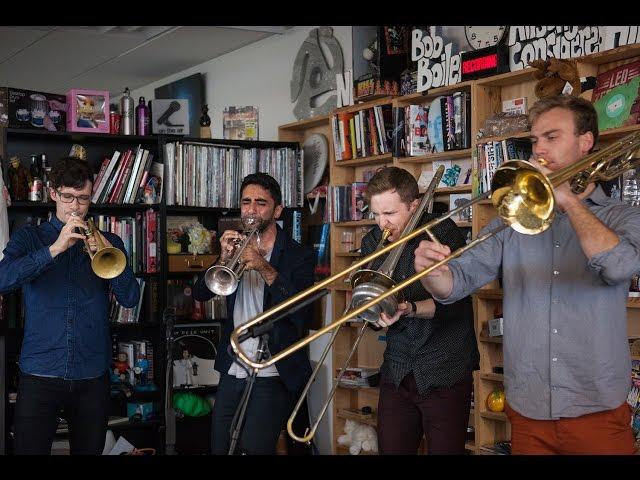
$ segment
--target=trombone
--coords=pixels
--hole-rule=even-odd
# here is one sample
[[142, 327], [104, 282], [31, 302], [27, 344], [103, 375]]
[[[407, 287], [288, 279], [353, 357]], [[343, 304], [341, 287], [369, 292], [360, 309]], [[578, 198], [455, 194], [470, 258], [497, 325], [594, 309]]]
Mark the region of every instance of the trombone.
[[[335, 328], [331, 337], [316, 365], [287, 422], [287, 429], [290, 437], [301, 443], [308, 443], [313, 437], [326, 410], [356, 350], [366, 331], [368, 323], [377, 321], [382, 310], [390, 316], [395, 313], [401, 300], [396, 296], [392, 296], [357, 316], [364, 321], [351, 349], [315, 422], [307, 429], [302, 437], [298, 436], [293, 429], [293, 423], [304, 400], [324, 361], [337, 337], [340, 328]], [[391, 253], [377, 270], [372, 269], [373, 259], [369, 262], [366, 268], [354, 272], [350, 279], [353, 287], [353, 293], [351, 301], [344, 311], [343, 315], [352, 308], [359, 306], [376, 297], [395, 284], [392, 275], [404, 249], [404, 245]], [[403, 230], [401, 237], [415, 229], [425, 210], [432, 212], [434, 192], [444, 173], [444, 166], [440, 165], [429, 185], [418, 207]], [[390, 235], [390, 229], [383, 229], [381, 239], [375, 250], [380, 250]]]
[[[111, 279], [116, 277], [124, 271], [127, 261], [124, 253], [116, 247], [107, 247], [104, 236], [95, 226], [93, 219], [89, 218], [85, 223], [85, 227], [83, 229], [85, 248], [91, 259], [91, 267], [94, 273], [99, 277], [105, 279]], [[88, 241], [91, 236], [95, 239], [97, 247], [96, 252], [92, 252]], [[72, 212], [71, 216], [78, 216], [76, 212]]]
[[[528, 162], [520, 160], [509, 161], [498, 167], [492, 179], [490, 191], [476, 197], [469, 202], [426, 224], [355, 263], [343, 271], [324, 280], [264, 312], [245, 324], [238, 327], [232, 332], [230, 340], [233, 350], [246, 365], [258, 370], [272, 365], [307, 345], [319, 337], [366, 311], [375, 305], [398, 292], [508, 227], [520, 233], [532, 235], [545, 231], [553, 222], [555, 201], [553, 190], [569, 180], [573, 193], [582, 193], [590, 182], [612, 180], [627, 170], [640, 166], [640, 132], [634, 132], [562, 169], [546, 175]], [[430, 230], [441, 222], [486, 199], [490, 199], [504, 223], [478, 237], [465, 246], [458, 249], [442, 260], [406, 279], [370, 301], [348, 311], [337, 320], [261, 362], [252, 361], [241, 348], [238, 340], [240, 336], [253, 335], [257, 325], [269, 317], [289, 308], [310, 295], [328, 286], [338, 278], [350, 273], [400, 245], [424, 233], [433, 238]]]

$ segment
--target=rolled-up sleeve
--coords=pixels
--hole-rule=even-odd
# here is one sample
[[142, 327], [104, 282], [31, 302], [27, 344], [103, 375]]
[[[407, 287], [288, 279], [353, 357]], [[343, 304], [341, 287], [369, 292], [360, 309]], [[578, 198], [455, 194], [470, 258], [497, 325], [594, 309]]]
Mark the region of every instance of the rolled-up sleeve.
[[45, 268], [53, 262], [48, 246], [44, 246], [35, 250], [30, 250], [29, 245], [28, 232], [23, 229], [17, 231], [8, 243], [4, 251], [4, 256], [0, 264], [0, 294], [4, 294], [19, 288], [25, 283], [39, 276]]
[[[138, 303], [140, 296], [140, 288], [138, 283], [131, 268], [127, 263], [122, 273], [110, 281], [111, 288], [119, 304], [127, 308], [135, 307]], [[121, 250], [126, 256], [127, 254], [122, 241], [117, 235], [110, 235], [109, 240], [113, 246]]]
[[615, 220], [610, 222], [607, 226], [616, 233], [619, 239], [619, 243], [610, 249], [595, 255], [589, 260], [589, 267], [597, 273], [604, 282], [610, 285], [614, 285], [629, 281], [632, 276], [640, 270], [640, 208], [621, 205], [615, 212]]
[[[504, 230], [480, 243], [457, 258], [450, 261], [448, 265], [453, 276], [453, 286], [451, 294], [447, 298], [432, 297], [437, 301], [443, 304], [451, 304], [469, 295], [479, 288], [500, 276], [502, 260], [502, 248], [507, 230]], [[480, 231], [478, 237], [503, 224], [501, 218], [496, 218]]]

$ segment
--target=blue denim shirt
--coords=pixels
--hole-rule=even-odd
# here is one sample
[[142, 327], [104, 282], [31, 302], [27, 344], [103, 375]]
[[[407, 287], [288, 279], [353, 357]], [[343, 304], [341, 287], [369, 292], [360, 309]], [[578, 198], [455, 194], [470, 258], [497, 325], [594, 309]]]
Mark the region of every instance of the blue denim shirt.
[[[110, 331], [108, 320], [110, 287], [119, 303], [126, 307], [134, 307], [138, 302], [140, 290], [131, 268], [127, 266], [121, 275], [111, 280], [104, 280], [95, 275], [91, 269], [89, 255], [83, 251], [84, 242], [80, 241], [53, 259], [48, 248], [58, 237], [63, 224], [54, 214], [50, 220], [39, 225], [26, 227], [15, 232], [4, 250], [4, 257], [0, 264], [0, 295], [21, 287], [25, 305], [25, 329], [19, 364], [21, 371], [29, 374], [76, 380], [101, 376], [110, 367], [111, 355]], [[125, 252], [122, 240], [115, 234], [103, 232], [104, 237], [114, 246]]]

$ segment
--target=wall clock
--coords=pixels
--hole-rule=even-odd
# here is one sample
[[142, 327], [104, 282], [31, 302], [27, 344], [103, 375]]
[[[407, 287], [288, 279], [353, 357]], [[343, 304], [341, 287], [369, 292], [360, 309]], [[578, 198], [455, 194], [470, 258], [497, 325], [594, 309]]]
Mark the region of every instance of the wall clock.
[[465, 26], [465, 36], [470, 46], [475, 50], [496, 45], [502, 41], [508, 29], [508, 26]]

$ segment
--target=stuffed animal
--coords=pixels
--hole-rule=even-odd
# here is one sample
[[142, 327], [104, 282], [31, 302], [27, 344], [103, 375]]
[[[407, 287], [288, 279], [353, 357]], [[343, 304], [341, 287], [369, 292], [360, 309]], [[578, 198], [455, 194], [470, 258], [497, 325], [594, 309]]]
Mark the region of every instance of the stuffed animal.
[[378, 452], [377, 434], [374, 428], [370, 425], [362, 424], [347, 418], [344, 429], [345, 433], [338, 437], [338, 444], [348, 446], [351, 455], [358, 455], [361, 451], [370, 452]]
[[535, 87], [535, 95], [539, 98], [561, 94], [567, 82], [570, 84], [573, 89], [570, 94], [576, 96], [581, 95], [581, 82], [577, 67], [576, 60], [550, 58], [547, 60], [536, 60], [529, 62], [529, 65], [539, 70], [535, 75], [538, 81]]

